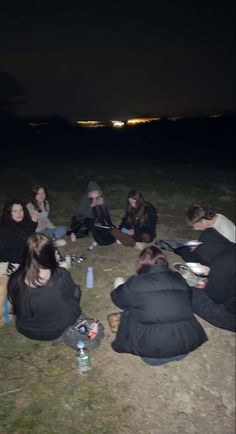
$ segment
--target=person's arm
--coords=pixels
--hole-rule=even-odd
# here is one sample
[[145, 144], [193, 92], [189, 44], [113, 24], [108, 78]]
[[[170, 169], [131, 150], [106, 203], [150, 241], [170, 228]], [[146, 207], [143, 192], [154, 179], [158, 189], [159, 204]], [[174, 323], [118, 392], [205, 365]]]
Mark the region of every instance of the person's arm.
[[73, 280], [70, 274], [67, 270], [63, 269], [61, 269], [63, 281], [64, 284], [62, 290], [63, 295], [75, 298], [79, 304], [80, 301], [81, 295], [81, 290], [79, 286]]
[[147, 210], [147, 215], [146, 219], [144, 223], [144, 227], [146, 227], [153, 232], [155, 231], [155, 229], [157, 222], [157, 212], [155, 208], [151, 205], [148, 205]]
[[114, 304], [118, 307], [122, 309], [128, 308], [131, 304], [131, 298], [130, 287], [129, 283], [130, 279], [125, 283], [120, 285], [111, 292], [111, 298]]

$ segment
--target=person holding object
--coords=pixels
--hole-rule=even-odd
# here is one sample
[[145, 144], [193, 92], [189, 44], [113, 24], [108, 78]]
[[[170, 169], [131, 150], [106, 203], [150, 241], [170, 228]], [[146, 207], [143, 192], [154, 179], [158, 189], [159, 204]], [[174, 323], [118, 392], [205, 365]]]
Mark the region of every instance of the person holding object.
[[65, 245], [66, 241], [61, 238], [66, 235], [67, 231], [66, 227], [62, 226], [56, 226], [51, 222], [49, 218], [50, 206], [48, 200], [48, 196], [47, 191], [45, 187], [41, 185], [37, 185], [33, 187], [30, 200], [27, 205], [28, 210], [33, 220], [33, 216], [36, 215], [38, 220], [38, 224], [36, 232], [41, 233], [47, 236], [52, 239], [55, 239], [55, 242], [58, 247]]
[[33, 234], [28, 238], [26, 252], [23, 262], [20, 267], [15, 273], [11, 275], [8, 284], [8, 298], [12, 305], [16, 320], [16, 327], [18, 332], [31, 339], [47, 341], [56, 339], [62, 335], [65, 330], [77, 320], [81, 313], [80, 302], [81, 291], [78, 285], [75, 284], [67, 270], [59, 267], [55, 257], [55, 251], [53, 243], [49, 238], [42, 234]]
[[134, 247], [136, 243], [151, 243], [156, 235], [156, 227], [158, 219], [156, 210], [154, 206], [145, 200], [143, 196], [139, 191], [133, 189], [128, 193], [127, 202], [127, 209], [125, 214], [118, 229], [114, 227], [111, 231], [112, 235], [122, 244], [129, 247]]
[[90, 181], [88, 185], [87, 191], [83, 196], [80, 202], [77, 214], [72, 217], [70, 234], [75, 234], [78, 238], [87, 236], [90, 231], [96, 243], [100, 245], [106, 245], [113, 244], [115, 240], [110, 231], [113, 226], [109, 212], [111, 208], [111, 203], [103, 194], [101, 187], [95, 181]]
[[191, 291], [181, 275], [169, 269], [167, 260], [161, 250], [153, 245], [144, 249], [140, 254], [136, 264], [136, 274], [111, 292], [111, 299], [116, 306], [123, 310], [117, 334], [111, 348], [120, 353], [128, 353], [139, 356], [147, 363], [151, 365], [158, 365], [175, 360], [181, 360], [190, 352], [196, 349], [208, 339], [202, 327], [193, 314], [191, 303]]

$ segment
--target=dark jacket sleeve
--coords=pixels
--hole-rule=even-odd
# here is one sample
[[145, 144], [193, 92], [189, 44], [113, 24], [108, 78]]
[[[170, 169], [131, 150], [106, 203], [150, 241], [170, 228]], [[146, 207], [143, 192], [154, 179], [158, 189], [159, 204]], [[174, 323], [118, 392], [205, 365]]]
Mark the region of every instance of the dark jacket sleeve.
[[130, 307], [131, 305], [131, 299], [130, 282], [132, 278], [132, 276], [127, 282], [119, 286], [111, 292], [111, 298], [114, 304], [118, 307], [122, 309], [125, 309]]
[[74, 298], [78, 301], [78, 304], [80, 302], [81, 294], [81, 290], [79, 286], [73, 280], [70, 274], [67, 270], [63, 269], [61, 269], [61, 273], [63, 281], [62, 294], [66, 296], [66, 297], [70, 296]]
[[150, 230], [151, 232], [155, 232], [155, 228], [157, 223], [157, 212], [155, 208], [155, 207], [150, 204], [147, 203], [146, 205], [146, 209], [147, 215], [146, 219], [144, 223], [144, 228], [146, 228]]

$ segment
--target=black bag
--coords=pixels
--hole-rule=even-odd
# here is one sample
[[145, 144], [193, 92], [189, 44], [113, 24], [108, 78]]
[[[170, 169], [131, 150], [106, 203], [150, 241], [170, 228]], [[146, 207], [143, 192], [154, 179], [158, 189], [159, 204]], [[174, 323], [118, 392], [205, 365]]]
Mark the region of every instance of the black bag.
[[75, 233], [75, 234], [77, 238], [81, 238], [85, 237], [89, 235], [89, 228], [88, 219], [80, 219], [76, 216], [73, 216], [71, 220], [70, 229], [71, 227], [70, 234], [71, 232]]

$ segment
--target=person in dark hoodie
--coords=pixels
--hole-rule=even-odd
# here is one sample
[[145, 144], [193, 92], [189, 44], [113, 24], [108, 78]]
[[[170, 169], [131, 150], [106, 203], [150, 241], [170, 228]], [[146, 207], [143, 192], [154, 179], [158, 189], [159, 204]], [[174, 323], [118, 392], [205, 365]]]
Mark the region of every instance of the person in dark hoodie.
[[114, 304], [123, 310], [117, 334], [111, 346], [115, 351], [121, 353], [128, 353], [139, 356], [147, 363], [151, 365], [160, 365], [171, 361], [183, 359], [188, 353], [196, 349], [207, 340], [206, 333], [192, 312], [191, 299], [191, 290], [181, 275], [169, 269], [168, 263], [162, 251], [154, 246], [145, 248], [140, 254], [136, 266], [137, 275], [131, 277], [111, 292], [111, 298]]
[[95, 181], [90, 181], [88, 185], [87, 191], [83, 196], [80, 202], [77, 214], [72, 218], [71, 225], [71, 229], [70, 233], [73, 233], [78, 238], [85, 236], [91, 233], [96, 243], [100, 245], [107, 245], [112, 244], [116, 241], [110, 231], [113, 226], [109, 212], [111, 208], [111, 203], [103, 194], [101, 187]]

